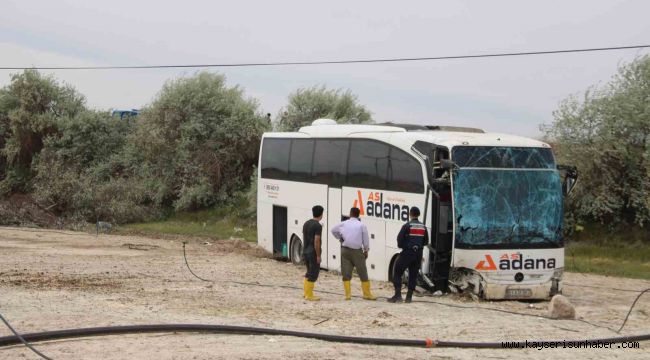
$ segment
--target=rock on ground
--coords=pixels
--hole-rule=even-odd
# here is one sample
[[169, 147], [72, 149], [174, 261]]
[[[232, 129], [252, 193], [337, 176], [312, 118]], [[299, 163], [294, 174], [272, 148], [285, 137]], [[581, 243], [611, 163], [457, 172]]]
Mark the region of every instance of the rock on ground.
[[549, 304], [549, 316], [553, 318], [560, 319], [574, 319], [576, 314], [574, 307], [568, 299], [568, 298], [562, 295], [555, 295], [551, 300]]

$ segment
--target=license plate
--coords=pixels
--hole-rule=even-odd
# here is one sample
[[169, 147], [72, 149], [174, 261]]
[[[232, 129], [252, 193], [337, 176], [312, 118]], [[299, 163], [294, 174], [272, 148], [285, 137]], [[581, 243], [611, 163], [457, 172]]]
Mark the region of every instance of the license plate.
[[517, 288], [515, 289], [507, 289], [506, 292], [506, 298], [528, 298], [532, 296], [532, 291], [531, 289], [521, 288]]

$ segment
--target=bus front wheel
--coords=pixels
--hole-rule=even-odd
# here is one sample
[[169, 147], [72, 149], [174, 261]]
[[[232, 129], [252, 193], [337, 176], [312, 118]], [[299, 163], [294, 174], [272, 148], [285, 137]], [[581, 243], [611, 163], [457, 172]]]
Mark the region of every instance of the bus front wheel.
[[298, 237], [294, 236], [291, 241], [290, 247], [291, 255], [291, 259], [292, 263], [296, 265], [300, 265], [304, 263], [302, 255], [302, 243], [300, 239]]

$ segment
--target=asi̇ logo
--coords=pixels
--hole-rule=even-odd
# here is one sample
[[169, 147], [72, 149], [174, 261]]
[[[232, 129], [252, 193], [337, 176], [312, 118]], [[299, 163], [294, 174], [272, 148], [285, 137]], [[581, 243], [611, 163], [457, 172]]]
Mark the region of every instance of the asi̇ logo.
[[[544, 259], [540, 258], [535, 259], [531, 258], [523, 259], [522, 253], [513, 253], [509, 255], [507, 253], [500, 256], [498, 267], [499, 270], [523, 270], [554, 269], [556, 265], [556, 261], [555, 258]], [[491, 255], [486, 254], [485, 259], [480, 261], [476, 264], [475, 269], [485, 271], [497, 270], [497, 266]]]
[[380, 218], [405, 221], [409, 221], [409, 206], [405, 205], [395, 204], [388, 202], [384, 202], [384, 197], [382, 192], [371, 192], [367, 199], [365, 209], [363, 205], [364, 203], [362, 192], [357, 189], [357, 199], [354, 200], [353, 207], [360, 208], [360, 216], [371, 216]]
[[490, 254], [486, 255], [485, 256], [485, 260], [481, 260], [475, 267], [476, 270], [496, 270], [497, 268]]

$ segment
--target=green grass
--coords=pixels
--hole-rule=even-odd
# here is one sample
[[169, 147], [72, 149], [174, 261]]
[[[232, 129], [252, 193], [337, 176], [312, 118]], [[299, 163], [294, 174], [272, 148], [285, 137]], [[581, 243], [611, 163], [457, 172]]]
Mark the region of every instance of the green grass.
[[118, 228], [117, 232], [123, 234], [130, 234], [151, 235], [155, 236], [164, 235], [174, 235], [204, 237], [216, 239], [242, 238], [248, 241], [255, 242], [257, 237], [255, 220], [246, 219], [242, 219], [233, 214], [231, 209], [213, 209], [193, 212], [185, 212], [174, 214], [165, 220], [153, 222], [141, 223], [135, 223], [123, 225]]
[[[591, 273], [612, 276], [635, 278], [650, 280], [650, 243], [641, 241], [625, 242], [618, 238], [614, 239], [609, 235], [599, 238], [581, 235], [581, 241], [572, 241], [567, 244], [565, 255], [565, 270], [573, 272]], [[129, 224], [121, 226], [117, 229], [117, 233], [128, 234], [137, 234], [154, 236], [171, 235], [206, 237], [216, 239], [242, 238], [251, 242], [256, 242], [256, 225], [254, 220], [237, 218], [230, 208], [224, 208], [191, 212], [185, 212], [172, 215], [163, 221]], [[598, 232], [603, 235], [607, 232]], [[614, 243], [622, 245], [612, 245]], [[630, 239], [629, 233], [627, 239]]]
[[567, 245], [565, 253], [565, 268], [567, 271], [598, 274], [612, 276], [645, 279], [650, 280], [650, 244], [637, 242], [632, 244], [623, 243], [619, 245], [602, 244], [591, 242], [572, 242]]

